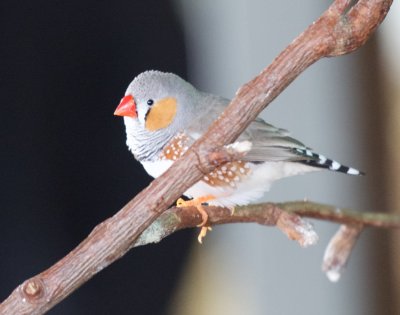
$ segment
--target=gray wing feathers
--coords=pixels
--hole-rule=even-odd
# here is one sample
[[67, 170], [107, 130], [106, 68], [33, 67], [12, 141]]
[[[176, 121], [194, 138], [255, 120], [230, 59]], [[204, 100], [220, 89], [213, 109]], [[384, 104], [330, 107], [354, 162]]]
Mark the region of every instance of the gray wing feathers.
[[252, 150], [245, 156], [245, 160], [256, 162], [271, 161], [297, 161], [304, 160], [304, 156], [300, 154], [296, 149], [307, 149], [305, 145], [299, 141], [289, 136], [289, 132], [284, 129], [277, 128], [267, 123], [258, 117], [254, 122], [252, 122], [242, 135], [239, 138], [239, 140], [247, 140], [252, 142]]
[[[304, 160], [304, 155], [300, 154], [296, 149], [307, 149], [304, 144], [295, 139], [290, 137], [287, 130], [275, 127], [267, 123], [262, 118], [256, 118], [248, 127], [239, 138], [238, 141], [249, 140], [252, 144], [252, 150], [245, 156], [244, 160], [256, 162], [271, 161], [295, 161]], [[187, 129], [193, 138], [196, 139], [207, 130], [209, 126], [222, 112], [229, 103], [229, 100], [221, 97], [200, 92], [202, 106], [201, 107], [202, 111], [197, 111], [196, 126], [188, 126]], [[307, 157], [308, 160], [313, 160], [313, 157]], [[208, 105], [204, 107], [204, 101]]]

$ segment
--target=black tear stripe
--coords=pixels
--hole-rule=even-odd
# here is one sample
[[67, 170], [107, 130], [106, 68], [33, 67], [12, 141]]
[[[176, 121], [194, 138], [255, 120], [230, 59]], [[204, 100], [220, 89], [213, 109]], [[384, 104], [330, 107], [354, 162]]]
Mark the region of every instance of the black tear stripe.
[[147, 117], [149, 113], [151, 110], [151, 108], [149, 108], [146, 113], [144, 119], [145, 124], [147, 120]]

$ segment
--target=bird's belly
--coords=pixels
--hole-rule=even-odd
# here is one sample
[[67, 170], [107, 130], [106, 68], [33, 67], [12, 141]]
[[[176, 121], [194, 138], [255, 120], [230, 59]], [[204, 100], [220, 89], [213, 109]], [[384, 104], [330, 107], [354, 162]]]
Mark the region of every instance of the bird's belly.
[[195, 198], [203, 196], [211, 195], [215, 197], [215, 199], [209, 202], [209, 204], [219, 206], [232, 207], [236, 205], [246, 205], [259, 199], [263, 196], [265, 192], [269, 191], [271, 184], [276, 180], [286, 177], [320, 170], [309, 166], [297, 163], [287, 162], [265, 162], [261, 164], [248, 163], [251, 171], [248, 175], [237, 182], [235, 187], [227, 186], [212, 186], [203, 181], [199, 181], [185, 192], [185, 195]]
[[[214, 185], [210, 185], [203, 180], [199, 181], [187, 190], [184, 194], [190, 197], [195, 198], [212, 195], [216, 198], [208, 203], [217, 206], [231, 207], [238, 205], [245, 205], [255, 201], [263, 196], [263, 194], [269, 190], [272, 183], [276, 180], [286, 177], [320, 170], [317, 168], [311, 167], [303, 164], [291, 162], [265, 162], [260, 164], [246, 163], [251, 171], [244, 177], [240, 178], [240, 181], [236, 182], [234, 187], [228, 185], [222, 186]], [[149, 175], [155, 178], [162, 174], [172, 165], [174, 161], [168, 160], [159, 160], [154, 162], [148, 161], [141, 162]]]

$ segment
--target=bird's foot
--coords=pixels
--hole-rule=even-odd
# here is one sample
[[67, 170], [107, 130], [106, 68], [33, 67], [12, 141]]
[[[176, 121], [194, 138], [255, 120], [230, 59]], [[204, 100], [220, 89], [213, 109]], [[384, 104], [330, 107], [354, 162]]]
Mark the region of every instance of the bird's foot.
[[209, 226], [202, 226], [200, 230], [200, 232], [198, 236], [198, 238], [197, 238], [199, 243], [202, 244], [202, 240], [206, 235], [208, 231], [212, 231], [212, 228]]
[[202, 220], [202, 222], [198, 225], [196, 226], [201, 227], [201, 229], [198, 238], [199, 243], [202, 244], [202, 239], [206, 236], [207, 232], [212, 230], [212, 228], [208, 225], [207, 224], [208, 219], [208, 215], [204, 208], [203, 208], [202, 204], [208, 201], [215, 199], [215, 197], [210, 195], [207, 196], [205, 196], [186, 201], [185, 201], [181, 198], [180, 197], [177, 201], [177, 207], [183, 208], [186, 207], [192, 207], [192, 206], [196, 207], [201, 216]]

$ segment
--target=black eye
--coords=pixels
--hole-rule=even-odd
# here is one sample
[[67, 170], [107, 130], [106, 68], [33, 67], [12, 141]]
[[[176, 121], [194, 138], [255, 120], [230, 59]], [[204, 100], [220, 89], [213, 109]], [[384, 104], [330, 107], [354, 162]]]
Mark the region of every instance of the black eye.
[[152, 106], [154, 103], [155, 102], [151, 99], [150, 99], [148, 100], [147, 101], [147, 105]]

